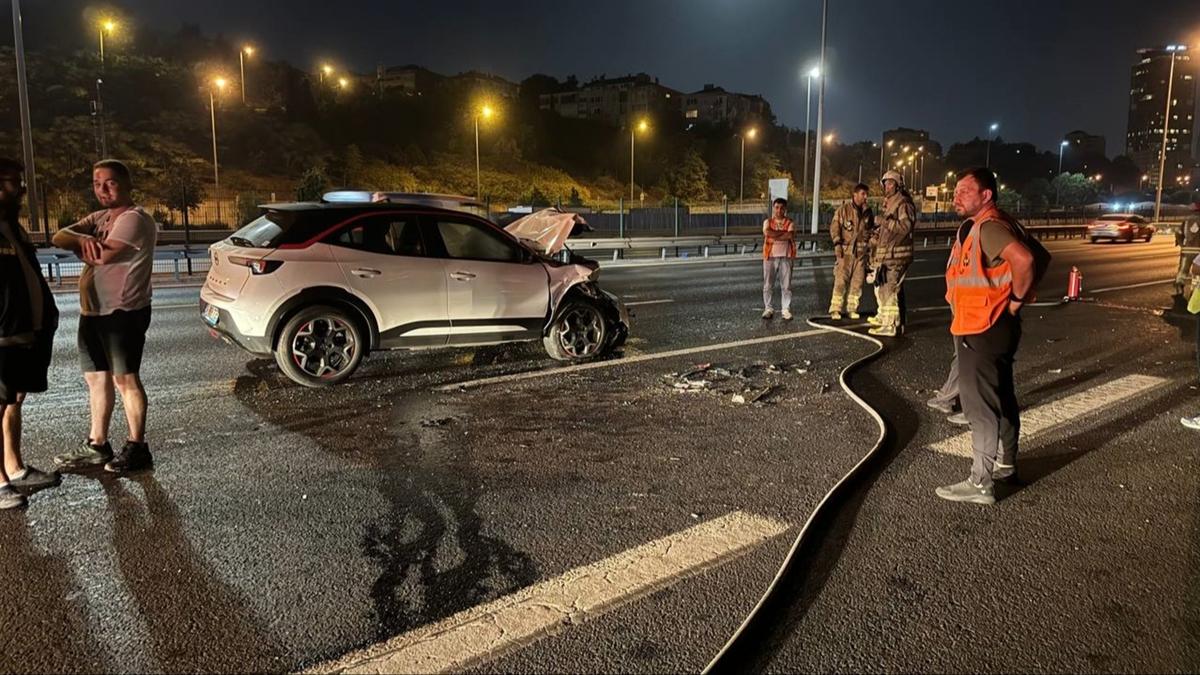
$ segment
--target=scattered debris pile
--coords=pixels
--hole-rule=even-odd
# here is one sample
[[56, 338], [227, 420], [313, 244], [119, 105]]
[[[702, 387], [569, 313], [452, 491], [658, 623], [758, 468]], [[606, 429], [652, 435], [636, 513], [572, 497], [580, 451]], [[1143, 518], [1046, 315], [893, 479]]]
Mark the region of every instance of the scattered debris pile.
[[[801, 384], [800, 378], [808, 374], [812, 363], [805, 360], [796, 364], [782, 364], [759, 361], [743, 366], [725, 366], [708, 363], [698, 364], [684, 372], [667, 374], [662, 377], [664, 385], [679, 394], [698, 393], [708, 393], [728, 397], [733, 404], [764, 405], [781, 402], [789, 386], [795, 388]], [[829, 388], [828, 383], [820, 382], [817, 388], [818, 393], [825, 393]]]

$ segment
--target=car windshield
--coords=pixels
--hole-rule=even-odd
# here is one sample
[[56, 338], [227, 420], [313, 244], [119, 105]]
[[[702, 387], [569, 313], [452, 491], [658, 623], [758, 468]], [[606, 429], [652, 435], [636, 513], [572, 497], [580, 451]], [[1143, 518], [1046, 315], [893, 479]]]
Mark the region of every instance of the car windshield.
[[1129, 217], [1124, 215], [1106, 215], [1099, 218], [1100, 221], [1119, 222], [1124, 221], [1129, 219]]
[[236, 246], [252, 248], [273, 248], [286, 244], [302, 243], [320, 234], [336, 223], [348, 217], [353, 213], [337, 210], [313, 210], [271, 209], [235, 232], [228, 240]]

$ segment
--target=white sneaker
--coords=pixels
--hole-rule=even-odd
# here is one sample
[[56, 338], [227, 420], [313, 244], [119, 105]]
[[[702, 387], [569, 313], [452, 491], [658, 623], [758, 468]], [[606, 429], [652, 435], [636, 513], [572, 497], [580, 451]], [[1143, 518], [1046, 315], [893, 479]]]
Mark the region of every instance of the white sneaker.
[[859, 320], [861, 317], [859, 313], [855, 311], [851, 311], [850, 313], [849, 311], [848, 317], [852, 320]]
[[775, 311], [769, 307], [763, 310], [762, 318], [767, 319], [775, 319]]
[[27, 500], [25, 496], [18, 492], [10, 485], [6, 483], [0, 487], [0, 510], [17, 508], [25, 505]]
[[1196, 415], [1198, 416], [1187, 418], [1189, 417], [1184, 417], [1180, 420], [1182, 425], [1190, 429], [1196, 430], [1200, 430], [1200, 415]]
[[841, 313], [838, 311], [831, 311], [829, 315], [831, 320], [836, 321], [840, 321], [842, 317]]
[[789, 321], [793, 319], [793, 316], [790, 310], [784, 309], [781, 314], [782, 320]]

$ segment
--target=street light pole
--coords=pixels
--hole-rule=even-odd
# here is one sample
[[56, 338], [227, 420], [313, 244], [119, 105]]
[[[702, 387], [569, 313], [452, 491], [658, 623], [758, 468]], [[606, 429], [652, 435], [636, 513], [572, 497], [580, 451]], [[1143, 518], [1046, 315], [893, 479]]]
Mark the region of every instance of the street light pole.
[[989, 134], [987, 144], [987, 148], [985, 160], [985, 167], [990, 169], [990, 149], [995, 132], [998, 130], [998, 123], [992, 123], [989, 128]]
[[[802, 176], [803, 175], [801, 191], [802, 201], [807, 192], [807, 188], [810, 144], [809, 144], [811, 129], [811, 86], [814, 76], [819, 77], [819, 68], [813, 68], [808, 72], [807, 79], [806, 110], [805, 141]], [[803, 208], [802, 203], [801, 215], [802, 221], [801, 225], [804, 226], [807, 215]]]
[[12, 0], [12, 9], [14, 40], [14, 48], [17, 64], [19, 109], [22, 131], [22, 144], [30, 221], [30, 231], [36, 231], [38, 224], [38, 207], [39, 207], [32, 139], [32, 130], [31, 126], [23, 41], [23, 24], [19, 0]]
[[97, 78], [96, 83], [96, 114], [98, 122], [100, 143], [100, 153], [102, 159], [108, 156], [107, 150], [106, 135], [104, 112], [102, 98], [102, 79]]
[[822, 0], [822, 18], [820, 58], [818, 68], [821, 75], [818, 88], [817, 126], [816, 133], [818, 141], [814, 161], [814, 177], [812, 215], [811, 233], [816, 234], [819, 226], [819, 218], [821, 159], [821, 142], [823, 127], [823, 102], [826, 70], [824, 66], [824, 59], [826, 48], [826, 40], [828, 0]]
[[1155, 204], [1154, 221], [1158, 222], [1160, 217], [1163, 186], [1165, 178], [1165, 160], [1170, 122], [1170, 113], [1172, 102], [1176, 52], [1187, 47], [1171, 46], [1166, 47], [1171, 53], [1171, 57], [1168, 80], [1168, 85], [1163, 124], [1163, 133], [1161, 145]]
[[252, 55], [254, 50], [252, 46], [244, 46], [239, 52], [239, 61], [241, 80], [241, 96], [243, 107], [246, 103], [246, 80], [244, 62], [244, 57], [247, 56]]
[[[217, 144], [217, 130], [215, 112], [215, 95], [213, 87], [211, 85], [209, 89], [210, 97], [210, 107], [213, 150], [213, 158], [214, 180], [215, 187], [214, 192], [216, 204], [216, 217], [217, 223], [221, 223], [221, 209], [219, 175], [219, 166]], [[217, 78], [212, 84], [218, 89], [223, 89], [225, 82], [222, 78]]]
[[480, 114], [478, 110], [474, 116], [475, 155], [476, 161], [477, 184], [476, 197], [477, 202], [481, 197], [481, 166], [479, 140], [479, 118]]
[[636, 128], [632, 123], [630, 126], [630, 149], [630, 203], [632, 208], [635, 198], [634, 174], [635, 168], [635, 140]]

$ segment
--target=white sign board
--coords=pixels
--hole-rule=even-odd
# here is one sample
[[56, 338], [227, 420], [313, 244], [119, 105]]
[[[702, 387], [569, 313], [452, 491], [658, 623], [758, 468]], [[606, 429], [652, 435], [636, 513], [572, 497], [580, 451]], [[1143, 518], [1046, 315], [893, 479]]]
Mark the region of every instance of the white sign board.
[[769, 196], [771, 203], [777, 198], [781, 198], [787, 201], [788, 195], [789, 179], [785, 178], [780, 178], [776, 179], [769, 179]]
[[937, 186], [927, 186], [925, 190], [925, 197], [928, 199], [938, 199], [939, 187]]

